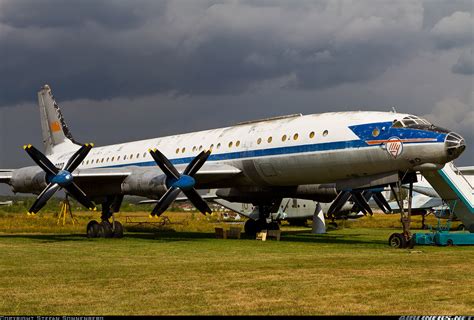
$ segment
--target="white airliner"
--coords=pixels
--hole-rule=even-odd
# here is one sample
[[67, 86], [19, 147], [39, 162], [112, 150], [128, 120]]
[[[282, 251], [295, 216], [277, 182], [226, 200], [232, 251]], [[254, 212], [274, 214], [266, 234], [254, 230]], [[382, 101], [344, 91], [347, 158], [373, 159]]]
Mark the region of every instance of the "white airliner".
[[164, 212], [182, 191], [199, 211], [206, 213], [212, 212], [195, 189], [217, 189], [217, 195], [225, 200], [255, 204], [259, 209], [260, 219], [253, 225], [256, 230], [265, 228], [271, 209], [279, 206], [282, 198], [296, 198], [327, 202], [333, 201], [344, 204], [353, 190], [360, 190], [402, 181], [419, 170], [437, 170], [460, 155], [465, 149], [464, 139], [456, 133], [437, 127], [425, 120], [414, 115], [391, 112], [336, 112], [307, 115], [299, 114], [241, 123], [228, 127], [93, 148], [91, 144], [79, 145], [72, 137], [49, 86], [45, 85], [38, 94], [45, 154], [30, 145], [23, 147], [37, 165], [13, 170], [0, 170], [0, 182], [10, 184], [14, 192], [39, 194], [29, 213], [36, 214], [57, 190], [62, 189], [89, 209], [95, 208], [93, 201], [102, 204], [101, 223], [90, 221], [87, 230], [89, 236], [122, 234], [120, 222], [108, 222], [119, 209], [124, 195], [137, 195], [159, 200], [151, 215], [157, 216]]

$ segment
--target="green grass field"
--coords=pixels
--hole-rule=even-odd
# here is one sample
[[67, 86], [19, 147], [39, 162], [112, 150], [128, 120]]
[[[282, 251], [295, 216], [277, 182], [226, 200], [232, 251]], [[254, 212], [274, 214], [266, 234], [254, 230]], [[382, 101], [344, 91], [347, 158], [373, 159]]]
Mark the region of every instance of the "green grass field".
[[283, 227], [281, 242], [273, 240], [263, 242], [250, 239], [214, 239], [214, 226], [223, 225], [216, 220], [188, 214], [169, 214], [172, 224], [158, 229], [126, 226], [128, 231], [124, 239], [88, 239], [82, 235], [90, 213], [79, 215], [79, 226], [56, 225], [56, 218], [46, 215], [33, 218], [7, 213], [0, 215], [0, 314], [7, 315], [43, 314], [48, 315], [78, 314], [83, 315], [272, 315], [366, 314], [375, 315], [404, 314], [463, 315], [474, 314], [474, 247], [417, 247], [412, 250], [391, 249], [387, 243], [388, 236], [398, 230], [398, 217], [381, 215], [345, 223], [341, 229], [329, 231], [326, 235], [312, 235], [309, 228]]

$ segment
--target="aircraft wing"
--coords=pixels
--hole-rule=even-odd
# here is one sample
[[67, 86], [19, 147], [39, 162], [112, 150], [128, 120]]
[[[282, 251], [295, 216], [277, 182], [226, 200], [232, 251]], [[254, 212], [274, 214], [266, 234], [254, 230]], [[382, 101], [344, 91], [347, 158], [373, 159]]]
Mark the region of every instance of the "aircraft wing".
[[8, 183], [10, 180], [12, 176], [12, 173], [13, 169], [0, 169], [0, 183]]
[[132, 174], [134, 170], [133, 170], [128, 167], [123, 168], [103, 168], [91, 169], [78, 169], [73, 172], [74, 179], [81, 181], [86, 180], [91, 180], [98, 179], [100, 182], [100, 179], [117, 177], [118, 178], [125, 178]]
[[[74, 179], [82, 179], [106, 178], [109, 177], [126, 177], [136, 172], [140, 172], [144, 170], [149, 170], [153, 167], [147, 167], [127, 166], [129, 167], [117, 168], [102, 168], [82, 169], [78, 169], [73, 172]], [[228, 165], [206, 163], [196, 174], [196, 176], [201, 183], [201, 179], [206, 181], [211, 180], [218, 180], [232, 177], [242, 172], [238, 168]], [[162, 174], [162, 171], [157, 167], [153, 170], [156, 170], [157, 174]]]
[[230, 165], [208, 163], [207, 161], [203, 166], [195, 175], [196, 181], [198, 185], [205, 185], [219, 181], [229, 179], [241, 174], [241, 170], [235, 167]]
[[[424, 195], [434, 198], [440, 198], [440, 197], [436, 191], [432, 187], [428, 187], [413, 185], [413, 191], [417, 192]], [[406, 188], [408, 187], [404, 186], [402, 187]]]
[[[205, 200], [211, 200], [218, 199], [218, 196], [214, 193], [209, 193], [209, 192], [205, 194], [200, 194], [201, 198]], [[146, 200], [142, 200], [137, 203], [139, 204], [153, 204], [158, 203], [158, 200], [154, 199], [150, 199]], [[177, 197], [175, 201], [178, 202], [189, 201], [188, 197], [182, 196], [182, 193], [179, 194], [181, 195]], [[209, 191], [214, 190], [214, 191], [217, 189], [212, 189]]]
[[[156, 170], [157, 175], [163, 174], [161, 170], [158, 167], [154, 168], [148, 167], [128, 166], [130, 167], [116, 168], [102, 168], [80, 169], [76, 169], [73, 173], [74, 179], [80, 183], [89, 183], [106, 184], [115, 181], [120, 181], [135, 173], [140, 173], [146, 170]], [[241, 170], [233, 166], [220, 164], [206, 163], [195, 175], [196, 179], [199, 184], [203, 184], [210, 183], [231, 178], [241, 173]], [[0, 169], [0, 183], [8, 183], [12, 177], [12, 174], [15, 169]]]

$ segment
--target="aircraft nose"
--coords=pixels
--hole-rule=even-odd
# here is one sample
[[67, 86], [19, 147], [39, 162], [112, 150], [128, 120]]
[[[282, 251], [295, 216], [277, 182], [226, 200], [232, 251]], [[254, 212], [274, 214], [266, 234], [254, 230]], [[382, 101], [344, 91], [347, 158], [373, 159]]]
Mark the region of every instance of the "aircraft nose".
[[448, 157], [450, 161], [455, 159], [457, 158], [462, 154], [466, 147], [464, 138], [463, 138], [458, 134], [454, 132], [451, 132], [446, 135], [445, 142], [445, 146], [447, 154]]

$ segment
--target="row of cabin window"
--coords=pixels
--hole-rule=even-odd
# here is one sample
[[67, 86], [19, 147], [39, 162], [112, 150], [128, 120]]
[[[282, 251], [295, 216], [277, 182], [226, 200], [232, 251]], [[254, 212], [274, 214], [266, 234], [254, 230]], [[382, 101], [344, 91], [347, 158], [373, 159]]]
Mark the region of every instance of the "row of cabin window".
[[[192, 151], [194, 152], [203, 150], [203, 146], [201, 144], [199, 147], [195, 146], [193, 146]], [[176, 150], [176, 154], [181, 153], [179, 152], [183, 153], [187, 150], [186, 149], [185, 147], [181, 148], [177, 148]], [[232, 148], [234, 144], [231, 140], [231, 142], [229, 142], [228, 147], [231, 148]], [[235, 142], [235, 146], [238, 147], [240, 146], [240, 142], [239, 140]], [[221, 143], [218, 143], [216, 146], [217, 150], [221, 148]], [[211, 144], [209, 149], [212, 150], [214, 149], [214, 144]]]
[[[111, 157], [110, 157], [98, 159], [86, 160], [82, 162], [82, 165], [94, 164], [94, 163], [98, 164], [99, 163], [109, 162], [114, 162], [115, 160], [115, 156]], [[125, 155], [123, 156], [123, 160], [132, 159], [134, 158], [134, 154], [130, 154], [129, 156]], [[116, 160], [120, 162], [121, 156], [117, 156]], [[136, 156], [137, 159], [140, 158], [140, 153], [137, 153]], [[147, 154], [146, 152], [141, 156], [144, 158], [145, 158]]]
[[[202, 145], [198, 147], [194, 146], [193, 145], [192, 151], [194, 152], [203, 150], [203, 146]], [[176, 150], [176, 154], [180, 153], [185, 153], [186, 149], [185, 147], [181, 148], [177, 148]], [[292, 139], [289, 137], [285, 134], [286, 135], [283, 135], [281, 139], [283, 142]], [[312, 139], [316, 136], [314, 131], [309, 133], [309, 138]], [[300, 134], [296, 133], [293, 136], [293, 140], [298, 140]], [[271, 143], [273, 139], [271, 135], [270, 137], [267, 138], [267, 143]], [[231, 140], [228, 145], [229, 149], [233, 147], [233, 143]], [[322, 135], [327, 137], [328, 133], [328, 130], [325, 130]], [[262, 140], [262, 138], [258, 138], [257, 140], [257, 144], [261, 144]], [[240, 141], [235, 142], [235, 147], [239, 147], [240, 145]], [[221, 144], [222, 143], [218, 143], [216, 147], [220, 150]], [[211, 151], [214, 147], [214, 144], [211, 144], [210, 149]]]
[[[96, 164], [100, 163], [109, 162], [115, 162], [115, 157], [109, 157], [105, 158], [89, 160], [82, 161], [82, 165], [87, 165], [96, 163]], [[192, 151], [194, 152], [198, 151], [202, 151], [203, 147], [202, 145], [198, 147], [193, 146]], [[176, 151], [177, 155], [181, 151], [183, 154], [186, 150], [185, 146], [182, 148], [177, 148]], [[282, 136], [282, 141], [291, 140], [286, 134]], [[300, 134], [296, 133], [293, 136], [293, 140], [298, 140]], [[314, 131], [309, 134], [309, 138], [312, 139], [316, 136]], [[273, 138], [271, 136], [267, 138], [267, 143], [271, 143]], [[235, 147], [239, 147], [241, 143], [239, 140], [235, 142]], [[228, 148], [232, 148], [234, 144], [232, 141], [228, 143]], [[262, 140], [261, 138], [257, 138], [257, 144], [261, 144]], [[217, 149], [220, 149], [222, 143], [218, 143], [216, 146]], [[323, 131], [323, 136], [327, 136], [328, 130]], [[145, 158], [148, 153], [144, 152], [142, 157]], [[134, 154], [130, 154], [129, 159], [133, 159]], [[211, 144], [210, 149], [211, 151], [214, 147], [214, 144]], [[136, 156], [137, 160], [140, 156], [140, 153], [137, 153]], [[127, 155], [123, 156], [123, 160], [127, 160]], [[117, 161], [120, 161], [121, 156], [117, 156]], [[61, 164], [58, 165], [61, 166]]]

